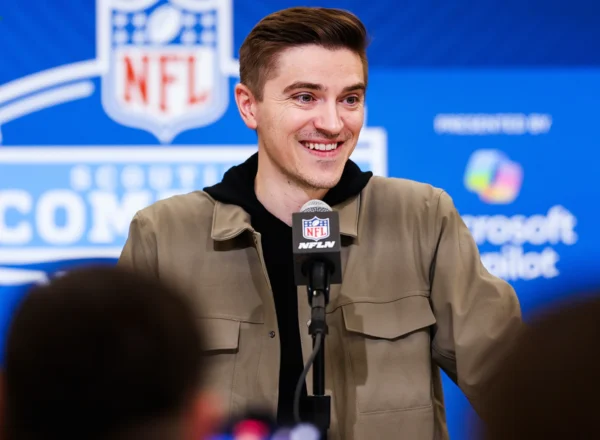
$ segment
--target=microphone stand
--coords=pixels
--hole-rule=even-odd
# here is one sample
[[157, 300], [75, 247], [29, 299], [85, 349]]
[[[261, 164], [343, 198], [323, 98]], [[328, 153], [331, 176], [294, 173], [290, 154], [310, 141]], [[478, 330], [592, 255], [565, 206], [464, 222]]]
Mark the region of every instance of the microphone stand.
[[307, 289], [308, 299], [311, 309], [311, 320], [309, 326], [309, 332], [313, 340], [313, 348], [316, 352], [313, 365], [313, 395], [307, 398], [307, 407], [313, 415], [313, 422], [321, 432], [321, 439], [326, 440], [331, 420], [331, 397], [325, 395], [325, 337], [328, 333], [328, 327], [326, 321], [326, 307], [329, 303], [330, 293], [330, 286], [329, 273], [326, 263], [322, 261], [315, 261], [310, 267]]

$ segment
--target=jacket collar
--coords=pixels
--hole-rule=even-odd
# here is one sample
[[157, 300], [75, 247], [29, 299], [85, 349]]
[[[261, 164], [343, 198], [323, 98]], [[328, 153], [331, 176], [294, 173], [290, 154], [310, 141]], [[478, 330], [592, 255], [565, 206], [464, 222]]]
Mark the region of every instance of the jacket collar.
[[[245, 210], [236, 205], [222, 203], [215, 200], [211, 237], [214, 241], [226, 241], [234, 238], [245, 231], [255, 232], [251, 225], [250, 216]], [[349, 237], [356, 238], [358, 233], [358, 225], [360, 202], [360, 194], [332, 207], [334, 211], [339, 212], [340, 224], [340, 233]]]

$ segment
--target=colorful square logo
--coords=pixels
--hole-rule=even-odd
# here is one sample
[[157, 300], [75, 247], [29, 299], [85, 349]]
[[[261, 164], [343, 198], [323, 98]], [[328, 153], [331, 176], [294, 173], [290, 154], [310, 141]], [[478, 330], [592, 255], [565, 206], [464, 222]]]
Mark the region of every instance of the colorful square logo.
[[512, 161], [501, 151], [489, 149], [476, 150], [471, 156], [467, 165], [464, 178], [464, 182], [467, 189], [472, 192], [476, 193], [483, 202], [493, 204], [508, 204], [513, 202], [519, 194], [523, 179], [523, 170], [521, 165]]

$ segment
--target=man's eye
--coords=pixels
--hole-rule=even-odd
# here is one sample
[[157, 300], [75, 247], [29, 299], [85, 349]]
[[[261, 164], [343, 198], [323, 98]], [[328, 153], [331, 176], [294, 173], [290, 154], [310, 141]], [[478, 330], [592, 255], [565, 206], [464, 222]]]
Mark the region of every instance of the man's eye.
[[346, 98], [347, 103], [351, 105], [355, 105], [360, 103], [360, 98], [357, 96], [350, 96]]
[[309, 103], [313, 101], [313, 97], [309, 94], [300, 94], [295, 97], [297, 101], [301, 102], [302, 103]]

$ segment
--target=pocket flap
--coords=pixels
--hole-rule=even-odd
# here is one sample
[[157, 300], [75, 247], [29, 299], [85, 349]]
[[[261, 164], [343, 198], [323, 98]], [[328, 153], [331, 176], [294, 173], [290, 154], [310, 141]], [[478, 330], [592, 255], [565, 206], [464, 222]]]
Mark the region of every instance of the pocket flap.
[[200, 320], [201, 328], [203, 333], [204, 349], [209, 351], [216, 350], [234, 350], [238, 348], [239, 344], [240, 322], [232, 319], [214, 318], [201, 318]]
[[386, 303], [370, 303], [362, 302], [349, 304], [342, 306], [345, 326], [348, 331], [362, 334], [376, 338], [389, 339], [395, 339], [419, 329], [433, 325], [436, 321], [427, 298], [423, 296], [412, 296]]

